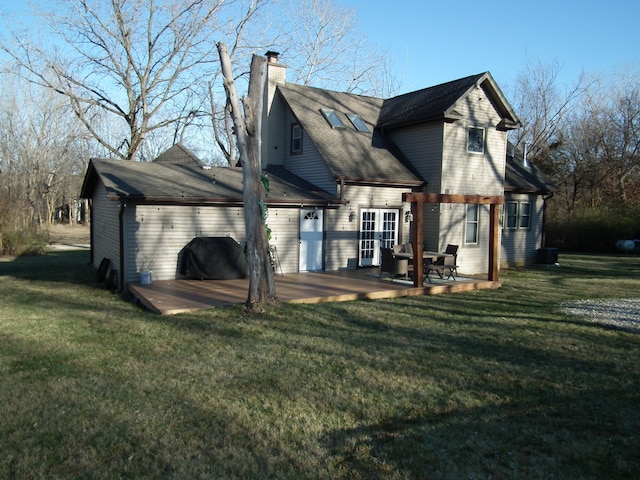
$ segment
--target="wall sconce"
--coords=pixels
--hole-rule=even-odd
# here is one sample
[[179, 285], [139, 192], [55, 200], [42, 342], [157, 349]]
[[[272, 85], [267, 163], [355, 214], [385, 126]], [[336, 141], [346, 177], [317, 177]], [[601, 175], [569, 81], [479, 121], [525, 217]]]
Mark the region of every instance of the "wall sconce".
[[352, 208], [349, 213], [348, 219], [350, 223], [354, 221], [356, 217], [356, 215]]
[[405, 212], [405, 223], [409, 223], [413, 221], [413, 215], [411, 211], [409, 210]]

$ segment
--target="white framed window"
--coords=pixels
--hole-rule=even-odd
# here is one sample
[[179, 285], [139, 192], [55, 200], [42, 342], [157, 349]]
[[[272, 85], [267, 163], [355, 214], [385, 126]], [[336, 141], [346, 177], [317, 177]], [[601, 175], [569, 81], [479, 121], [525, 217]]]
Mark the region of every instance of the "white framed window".
[[291, 124], [291, 148], [290, 150], [292, 154], [298, 154], [302, 153], [302, 127], [298, 124]]
[[468, 127], [467, 146], [467, 151], [471, 153], [484, 153], [485, 145], [485, 129], [478, 127]]
[[518, 202], [515, 201], [511, 202], [506, 202], [504, 206], [503, 215], [503, 228], [508, 230], [523, 229], [529, 229], [531, 225], [531, 206], [530, 202]]
[[465, 227], [465, 244], [478, 244], [479, 236], [479, 204], [466, 204]]
[[505, 205], [505, 215], [504, 228], [509, 229], [516, 229], [518, 224], [518, 202], [506, 202]]
[[518, 228], [523, 229], [530, 229], [531, 211], [531, 204], [528, 202], [521, 202], [519, 206], [519, 215]]

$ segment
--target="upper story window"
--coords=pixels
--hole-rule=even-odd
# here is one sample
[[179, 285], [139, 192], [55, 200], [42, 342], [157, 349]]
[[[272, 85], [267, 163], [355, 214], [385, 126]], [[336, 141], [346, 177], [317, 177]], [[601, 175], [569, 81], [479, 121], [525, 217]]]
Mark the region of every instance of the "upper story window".
[[484, 153], [485, 145], [485, 129], [478, 127], [469, 127], [468, 132], [467, 151], [473, 153]]
[[338, 128], [342, 129], [346, 128], [344, 124], [334, 110], [326, 109], [320, 109], [321, 112], [325, 118], [332, 128]]
[[369, 132], [369, 129], [366, 124], [360, 116], [356, 114], [348, 113], [347, 112], [347, 117], [356, 129], [357, 131], [362, 132]]
[[292, 124], [291, 127], [291, 149], [290, 147], [291, 154], [298, 154], [302, 153], [302, 127], [298, 124]]

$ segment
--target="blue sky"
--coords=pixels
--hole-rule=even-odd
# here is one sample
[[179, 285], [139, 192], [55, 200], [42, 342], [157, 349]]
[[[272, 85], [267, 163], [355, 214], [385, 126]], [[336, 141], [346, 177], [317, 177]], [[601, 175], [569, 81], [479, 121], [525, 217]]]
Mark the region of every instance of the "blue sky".
[[403, 80], [401, 92], [414, 90], [489, 70], [501, 87], [513, 84], [518, 74], [524, 72], [528, 62], [547, 64], [558, 62], [562, 67], [559, 83], [570, 84], [576, 81], [583, 70], [588, 73], [611, 73], [621, 66], [628, 65], [640, 66], [640, 0], [546, 0], [509, 2], [488, 0], [482, 2], [466, 0], [396, 0], [392, 1], [358, 0], [341, 0], [346, 7], [355, 10], [360, 28], [366, 36], [389, 54], [393, 61], [394, 69]]
[[[546, 0], [508, 2], [493, 0], [476, 1], [466, 0], [336, 0], [337, 4], [355, 11], [359, 28], [369, 40], [388, 53], [393, 63], [393, 73], [403, 82], [399, 94], [489, 70], [503, 90], [514, 83], [517, 76], [526, 70], [527, 63], [541, 62], [545, 66], [557, 61], [562, 67], [560, 82], [569, 85], [577, 81], [581, 71], [592, 74], [612, 72], [628, 64], [640, 70], [640, 0]], [[0, 10], [23, 13], [28, 10], [25, 0], [1, 0]]]

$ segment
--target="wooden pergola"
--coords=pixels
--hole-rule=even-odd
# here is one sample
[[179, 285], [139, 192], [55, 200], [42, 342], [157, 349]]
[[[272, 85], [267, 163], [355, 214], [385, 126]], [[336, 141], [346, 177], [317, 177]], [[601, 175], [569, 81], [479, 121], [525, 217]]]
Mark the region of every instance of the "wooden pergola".
[[499, 205], [504, 204], [504, 196], [492, 196], [449, 194], [421, 193], [403, 193], [403, 202], [410, 202], [413, 219], [413, 236], [412, 240], [414, 252], [414, 272], [413, 279], [414, 287], [422, 287], [424, 273], [423, 266], [423, 229], [424, 225], [423, 206], [426, 203], [449, 204], [490, 204], [489, 240], [488, 262], [489, 268], [487, 280], [498, 282], [499, 234]]

